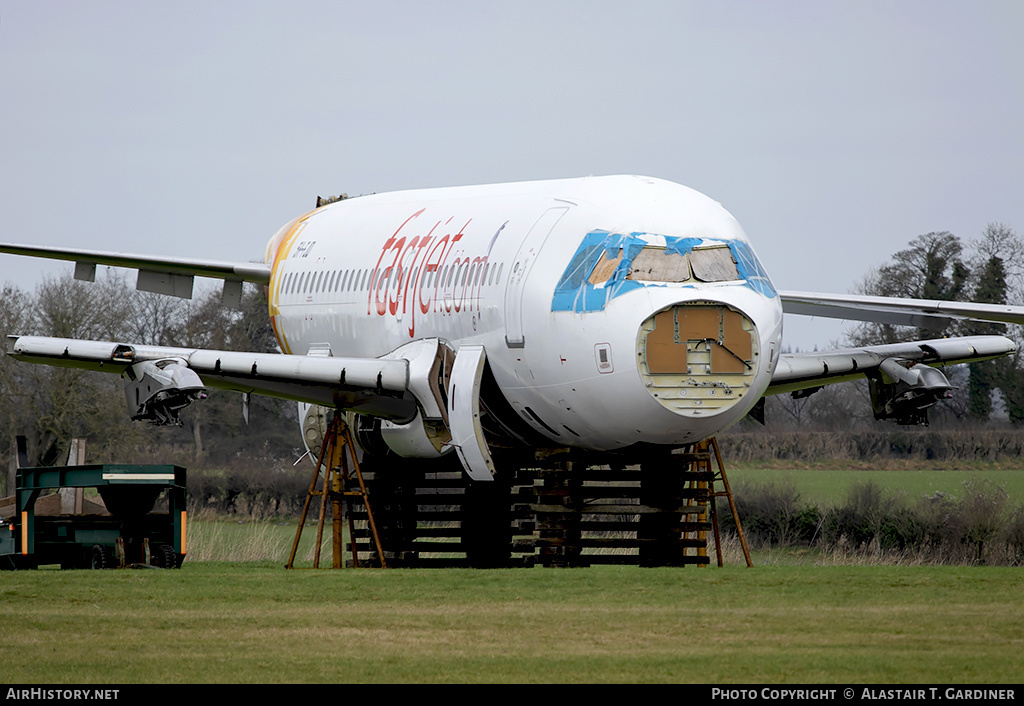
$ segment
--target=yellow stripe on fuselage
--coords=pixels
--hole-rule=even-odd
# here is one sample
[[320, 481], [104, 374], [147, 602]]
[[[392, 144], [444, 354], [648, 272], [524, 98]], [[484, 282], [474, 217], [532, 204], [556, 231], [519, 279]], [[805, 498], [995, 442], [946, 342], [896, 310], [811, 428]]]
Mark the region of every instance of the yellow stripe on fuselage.
[[[277, 245], [271, 261], [271, 275], [268, 300], [268, 310], [273, 330], [284, 353], [288, 354], [292, 352], [284, 334], [278, 327], [276, 317], [280, 314], [279, 303], [281, 279], [278, 275], [281, 264], [288, 257], [297, 237], [309, 219], [317, 211], [315, 210], [295, 219]], [[270, 258], [270, 251], [275, 248], [272, 241], [268, 247], [267, 257]]]

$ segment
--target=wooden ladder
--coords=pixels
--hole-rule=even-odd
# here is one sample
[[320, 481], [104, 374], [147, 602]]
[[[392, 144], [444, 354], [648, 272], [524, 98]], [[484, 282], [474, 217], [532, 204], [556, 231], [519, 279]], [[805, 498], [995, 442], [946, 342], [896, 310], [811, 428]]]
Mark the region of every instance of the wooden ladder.
[[[746, 562], [747, 567], [751, 567], [752, 563], [738, 513], [728, 481], [721, 454], [716, 437], [695, 444], [691, 468], [710, 480], [708, 499], [715, 541], [718, 566], [723, 566], [720, 530], [715, 499], [719, 497], [727, 498]], [[716, 469], [711, 468], [711, 460], [712, 454], [716, 462]], [[715, 490], [716, 483], [721, 483], [722, 490]]]

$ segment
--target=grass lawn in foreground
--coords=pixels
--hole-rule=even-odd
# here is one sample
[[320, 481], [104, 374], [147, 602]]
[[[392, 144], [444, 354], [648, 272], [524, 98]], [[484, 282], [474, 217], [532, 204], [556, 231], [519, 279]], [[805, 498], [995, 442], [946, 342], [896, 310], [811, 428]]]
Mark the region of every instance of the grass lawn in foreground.
[[4, 683], [282, 683], [343, 682], [758, 683], [1019, 683], [1024, 669], [1024, 607], [1021, 569], [985, 567], [789, 567], [652, 569], [608, 567], [568, 570], [286, 570], [265, 564], [187, 562], [181, 570], [67, 571], [47, 570], [0, 574], [0, 638], [8, 656], [1, 674]]

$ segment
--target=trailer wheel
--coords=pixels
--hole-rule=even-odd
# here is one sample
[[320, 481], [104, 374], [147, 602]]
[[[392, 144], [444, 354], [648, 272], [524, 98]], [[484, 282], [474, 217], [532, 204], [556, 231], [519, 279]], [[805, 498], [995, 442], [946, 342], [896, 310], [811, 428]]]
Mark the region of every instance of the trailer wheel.
[[116, 561], [113, 550], [110, 546], [102, 545], [94, 545], [91, 552], [90, 568], [95, 569], [112, 569], [116, 567]]
[[179, 567], [177, 554], [172, 546], [168, 544], [158, 544], [151, 551], [151, 561], [152, 565], [164, 568], [177, 568]]

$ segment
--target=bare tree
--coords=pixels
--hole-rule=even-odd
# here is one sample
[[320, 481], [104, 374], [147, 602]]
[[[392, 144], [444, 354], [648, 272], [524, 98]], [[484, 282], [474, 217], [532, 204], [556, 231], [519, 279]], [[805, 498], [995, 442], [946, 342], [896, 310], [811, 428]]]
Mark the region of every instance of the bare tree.
[[970, 263], [972, 272], [980, 274], [983, 270], [986, 263], [995, 258], [1001, 259], [1003, 264], [1008, 297], [1020, 301], [1024, 300], [1024, 240], [1013, 231], [1008, 225], [1000, 223], [988, 223], [979, 239], [972, 241]]
[[126, 324], [126, 336], [127, 340], [144, 344], [157, 345], [174, 345], [181, 337], [181, 328], [187, 306], [186, 299], [149, 292], [136, 292]]
[[98, 340], [120, 340], [128, 332], [126, 325], [133, 309], [131, 289], [127, 285], [124, 278], [110, 270], [106, 277], [100, 278], [94, 283], [78, 282], [68, 273], [58, 277], [46, 277], [37, 288], [34, 305], [36, 315], [34, 329], [40, 335]]

